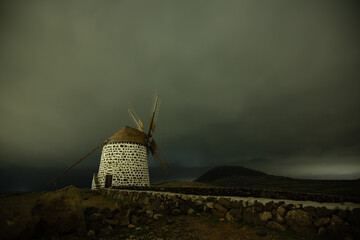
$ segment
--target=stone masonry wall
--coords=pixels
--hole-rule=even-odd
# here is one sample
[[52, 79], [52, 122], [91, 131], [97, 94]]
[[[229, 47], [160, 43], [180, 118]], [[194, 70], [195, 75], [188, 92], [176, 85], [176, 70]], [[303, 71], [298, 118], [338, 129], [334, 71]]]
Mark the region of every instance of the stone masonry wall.
[[360, 208], [344, 209], [339, 208], [329, 209], [325, 207], [304, 206], [301, 204], [290, 204], [285, 201], [277, 201], [259, 202], [255, 199], [241, 200], [235, 200], [229, 197], [215, 197], [159, 192], [142, 191], [111, 189], [102, 189], [102, 194], [118, 199], [124, 200], [132, 206], [140, 207], [146, 216], [151, 217], [161, 214], [170, 214], [174, 215], [183, 214], [195, 214], [199, 215], [206, 214], [217, 218], [221, 221], [243, 221], [264, 226], [281, 231], [287, 231], [289, 230], [321, 239], [360, 239]]
[[[146, 147], [142, 144], [126, 142], [122, 142], [118, 143], [109, 143], [104, 146], [102, 151], [98, 175], [99, 188], [104, 188], [105, 186], [106, 175], [112, 175], [112, 186], [150, 186], [149, 176]], [[95, 182], [93, 179], [92, 189], [95, 189], [94, 182]]]

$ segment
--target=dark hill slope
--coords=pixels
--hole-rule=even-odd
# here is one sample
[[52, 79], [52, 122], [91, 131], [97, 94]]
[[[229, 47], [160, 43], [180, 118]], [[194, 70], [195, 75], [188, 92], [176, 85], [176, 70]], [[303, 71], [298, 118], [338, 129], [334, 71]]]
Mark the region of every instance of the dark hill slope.
[[199, 182], [205, 182], [203, 183], [215, 181], [219, 179], [225, 178], [233, 176], [263, 176], [268, 174], [265, 174], [265, 173], [247, 168], [239, 166], [221, 166], [213, 168], [194, 181]]
[[297, 179], [286, 177], [270, 175], [259, 171], [237, 166], [226, 166], [221, 167], [216, 167], [210, 170], [194, 181], [198, 182], [207, 183], [216, 186], [225, 187], [249, 188], [282, 191], [297, 192], [308, 193], [319, 193], [324, 194], [360, 198], [360, 180], [317, 180]]

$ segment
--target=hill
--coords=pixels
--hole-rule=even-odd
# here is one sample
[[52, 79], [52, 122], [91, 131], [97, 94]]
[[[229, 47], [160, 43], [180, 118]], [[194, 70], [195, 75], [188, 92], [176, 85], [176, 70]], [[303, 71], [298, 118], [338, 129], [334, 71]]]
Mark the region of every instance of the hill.
[[287, 177], [271, 175], [262, 172], [239, 166], [222, 166], [220, 167], [216, 167], [205, 173], [195, 180], [195, 182], [200, 182], [210, 184], [215, 186], [224, 187], [251, 188], [271, 190], [310, 193], [317, 193], [331, 195], [351, 197], [360, 198], [360, 179], [352, 180], [316, 180], [296, 179]]
[[263, 176], [268, 174], [265, 174], [265, 173], [247, 168], [239, 166], [221, 166], [213, 168], [194, 181], [197, 182], [202, 182], [206, 183], [218, 180], [219, 179], [235, 176]]

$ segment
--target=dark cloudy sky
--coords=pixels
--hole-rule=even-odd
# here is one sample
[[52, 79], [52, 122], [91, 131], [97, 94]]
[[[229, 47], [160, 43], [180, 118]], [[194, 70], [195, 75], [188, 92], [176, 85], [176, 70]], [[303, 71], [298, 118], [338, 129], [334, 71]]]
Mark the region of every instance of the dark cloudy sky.
[[[183, 170], [183, 179], [195, 178], [186, 169], [207, 169], [219, 165], [241, 165], [274, 174], [293, 177], [348, 179], [360, 177], [360, 50], [359, 5], [353, 1], [102, 1], [0, 1], [0, 165], [4, 169], [29, 169], [65, 168], [124, 126], [134, 126], [127, 114], [127, 107], [130, 103], [143, 121], [147, 123], [155, 89], [159, 92], [162, 102], [156, 132], [156, 137], [172, 172], [179, 175], [179, 169]], [[78, 168], [97, 170], [100, 152], [80, 164]]]

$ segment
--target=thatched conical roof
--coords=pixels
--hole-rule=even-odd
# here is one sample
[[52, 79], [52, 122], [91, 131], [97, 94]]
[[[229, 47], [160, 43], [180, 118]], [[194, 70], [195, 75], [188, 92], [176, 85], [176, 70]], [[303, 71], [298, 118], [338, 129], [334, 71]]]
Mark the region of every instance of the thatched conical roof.
[[145, 133], [136, 129], [126, 126], [123, 128], [108, 139], [108, 143], [115, 142], [131, 142], [138, 143], [146, 145], [145, 139], [146, 135]]

